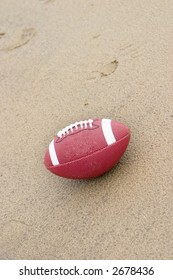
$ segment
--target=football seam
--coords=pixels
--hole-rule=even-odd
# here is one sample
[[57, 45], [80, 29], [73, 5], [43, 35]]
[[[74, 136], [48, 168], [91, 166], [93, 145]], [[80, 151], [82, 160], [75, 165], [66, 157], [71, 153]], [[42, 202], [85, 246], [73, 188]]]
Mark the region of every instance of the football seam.
[[129, 134], [112, 144], [98, 150], [92, 153], [86, 155], [80, 158], [70, 161], [66, 163], [61, 163], [57, 165], [53, 165], [46, 167], [49, 168], [53, 168], [63, 166], [68, 165], [77, 161], [79, 161], [90, 156], [95, 154], [108, 148], [118, 143], [119, 143], [125, 139], [130, 136], [130, 132]]

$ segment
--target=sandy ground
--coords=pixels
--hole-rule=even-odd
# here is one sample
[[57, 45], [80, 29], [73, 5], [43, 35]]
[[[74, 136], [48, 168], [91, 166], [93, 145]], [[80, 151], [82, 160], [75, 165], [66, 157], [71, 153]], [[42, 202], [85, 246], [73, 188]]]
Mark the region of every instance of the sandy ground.
[[[0, 206], [0, 259], [173, 259], [173, 113], [173, 1], [152, 0], [140, 1], [98, 0], [94, 1], [62, 0], [49, 1], [29, 0], [1, 0], [0, 5], [0, 142]], [[46, 148], [56, 132], [72, 122], [95, 117], [117, 119], [131, 128], [131, 141], [127, 151], [118, 165], [105, 175], [94, 180], [69, 180], [57, 177], [44, 168], [43, 159]], [[111, 66], [111, 61], [116, 61], [116, 67]]]

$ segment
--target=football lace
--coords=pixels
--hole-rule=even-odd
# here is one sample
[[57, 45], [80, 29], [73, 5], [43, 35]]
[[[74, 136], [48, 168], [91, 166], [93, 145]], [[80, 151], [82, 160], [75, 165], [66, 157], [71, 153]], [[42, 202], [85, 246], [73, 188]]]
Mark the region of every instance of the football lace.
[[61, 137], [65, 136], [71, 132], [69, 131], [73, 132], [74, 128], [76, 130], [78, 130], [79, 126], [78, 128], [79, 125], [81, 129], [89, 127], [88, 126], [88, 124], [90, 128], [92, 128], [93, 122], [93, 120], [91, 119], [86, 120], [73, 123], [75, 124], [70, 124], [70, 125], [64, 128], [60, 131], [57, 134], [58, 137], [63, 138]]

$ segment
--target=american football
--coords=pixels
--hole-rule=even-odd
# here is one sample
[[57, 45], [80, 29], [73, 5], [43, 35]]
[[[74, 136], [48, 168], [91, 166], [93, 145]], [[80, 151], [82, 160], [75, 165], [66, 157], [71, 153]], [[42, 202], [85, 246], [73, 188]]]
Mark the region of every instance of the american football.
[[51, 142], [45, 154], [44, 163], [47, 169], [51, 172], [62, 177], [74, 179], [82, 179], [93, 178], [102, 175], [113, 167], [120, 159], [124, 153], [128, 145], [130, 138], [130, 131], [128, 127], [121, 123], [110, 119], [90, 119], [81, 121], [71, 124], [60, 131], [57, 134]]

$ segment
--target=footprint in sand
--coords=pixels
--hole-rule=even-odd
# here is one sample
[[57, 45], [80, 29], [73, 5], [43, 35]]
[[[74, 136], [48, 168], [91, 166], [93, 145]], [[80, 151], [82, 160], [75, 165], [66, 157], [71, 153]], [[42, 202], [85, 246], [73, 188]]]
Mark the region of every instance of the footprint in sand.
[[115, 58], [114, 60], [107, 64], [102, 67], [101, 72], [100, 70], [101, 77], [110, 75], [111, 74], [117, 69], [118, 65], [118, 62]]
[[28, 43], [33, 37], [36, 33], [36, 32], [35, 28], [25, 28], [19, 31], [15, 34], [14, 33], [14, 37], [13, 37], [11, 42], [7, 48], [4, 49], [8, 51], [15, 49], [24, 45]]
[[124, 45], [119, 48], [120, 51], [122, 56], [128, 57], [132, 59], [137, 58], [141, 56], [143, 56], [143, 55], [145, 51], [145, 46], [143, 45], [127, 44], [128, 45]]
[[88, 77], [87, 80], [93, 80], [100, 77], [100, 76], [103, 77], [110, 75], [113, 73], [114, 73], [118, 66], [119, 62], [115, 59], [113, 60], [109, 63], [108, 63], [103, 66], [102, 66], [100, 70], [96, 70], [92, 71], [92, 76]]

